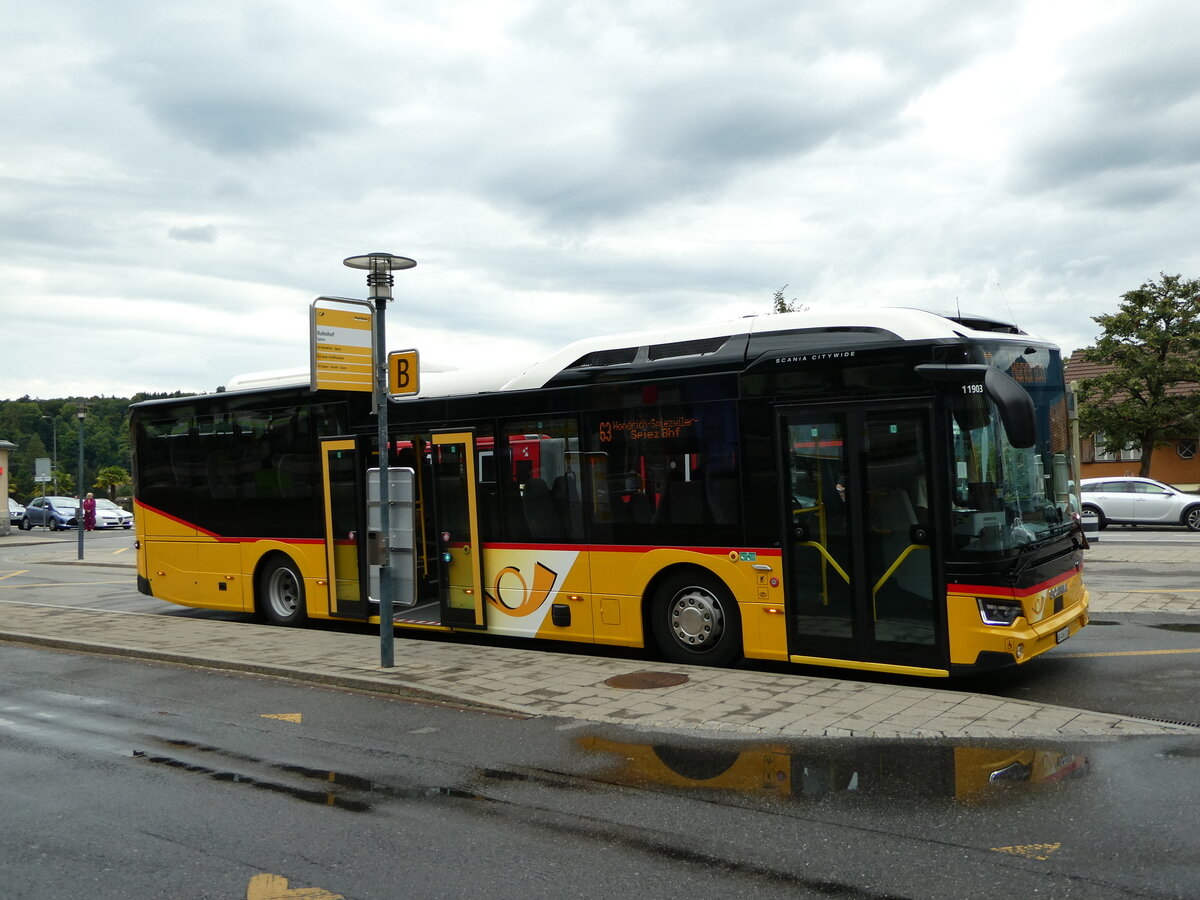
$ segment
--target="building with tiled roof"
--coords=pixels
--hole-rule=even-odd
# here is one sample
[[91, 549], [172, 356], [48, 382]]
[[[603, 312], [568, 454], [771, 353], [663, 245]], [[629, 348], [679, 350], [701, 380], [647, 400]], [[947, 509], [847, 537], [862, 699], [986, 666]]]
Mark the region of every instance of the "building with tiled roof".
[[[1154, 449], [1151, 461], [1151, 477], [1185, 490], [1197, 490], [1200, 486], [1200, 455], [1198, 451], [1200, 434], [1179, 434], [1165, 446]], [[1080, 434], [1080, 474], [1082, 478], [1140, 474], [1141, 448], [1108, 453], [1098, 452], [1096, 436]], [[1112, 372], [1113, 366], [1089, 361], [1083, 358], [1083, 351], [1077, 351], [1064, 361], [1065, 378], [1069, 384]], [[1184, 383], [1172, 387], [1168, 392], [1177, 395], [1196, 394], [1200, 404], [1200, 384]]]

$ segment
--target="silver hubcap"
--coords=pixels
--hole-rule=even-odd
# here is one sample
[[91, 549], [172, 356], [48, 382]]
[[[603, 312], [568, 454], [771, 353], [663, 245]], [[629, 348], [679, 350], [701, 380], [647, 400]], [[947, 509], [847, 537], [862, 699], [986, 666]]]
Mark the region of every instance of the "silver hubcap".
[[287, 569], [277, 569], [270, 577], [268, 584], [268, 600], [274, 612], [281, 617], [286, 618], [291, 616], [296, 612], [299, 602], [299, 586], [293, 573]]
[[683, 646], [698, 650], [704, 650], [718, 642], [723, 632], [723, 613], [719, 602], [709, 591], [694, 587], [685, 590], [676, 595], [669, 607], [669, 623], [676, 641]]

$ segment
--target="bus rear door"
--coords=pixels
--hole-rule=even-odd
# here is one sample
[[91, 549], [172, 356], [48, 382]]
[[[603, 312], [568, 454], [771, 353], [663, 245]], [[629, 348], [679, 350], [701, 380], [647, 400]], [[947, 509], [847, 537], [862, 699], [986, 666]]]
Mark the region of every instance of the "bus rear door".
[[368, 599], [368, 580], [362, 576], [367, 573], [364, 495], [365, 455], [354, 439], [339, 438], [321, 440], [321, 457], [324, 492], [326, 551], [329, 597], [329, 615], [365, 619], [369, 617], [371, 608]]

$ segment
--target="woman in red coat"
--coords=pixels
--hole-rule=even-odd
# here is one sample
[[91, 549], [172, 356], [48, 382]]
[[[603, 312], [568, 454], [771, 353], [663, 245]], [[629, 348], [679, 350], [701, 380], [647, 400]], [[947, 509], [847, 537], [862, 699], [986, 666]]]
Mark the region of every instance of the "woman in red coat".
[[89, 492], [82, 505], [84, 513], [84, 526], [86, 531], [94, 531], [96, 520], [96, 504], [92, 493]]

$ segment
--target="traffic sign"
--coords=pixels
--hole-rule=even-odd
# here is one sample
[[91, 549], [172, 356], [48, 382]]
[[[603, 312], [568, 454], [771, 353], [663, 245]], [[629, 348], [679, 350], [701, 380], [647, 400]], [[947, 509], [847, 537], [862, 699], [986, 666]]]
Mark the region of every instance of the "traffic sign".
[[419, 382], [419, 352], [414, 349], [400, 351], [392, 351], [388, 357], [388, 386], [389, 394], [393, 396], [404, 396], [418, 393], [420, 389]]

